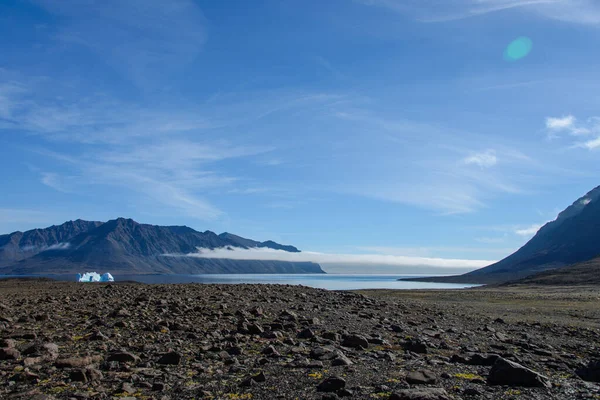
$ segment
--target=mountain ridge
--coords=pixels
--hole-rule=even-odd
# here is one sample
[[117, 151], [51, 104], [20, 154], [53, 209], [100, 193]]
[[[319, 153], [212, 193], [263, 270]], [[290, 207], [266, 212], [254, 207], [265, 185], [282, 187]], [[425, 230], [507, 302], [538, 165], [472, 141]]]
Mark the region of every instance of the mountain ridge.
[[268, 248], [285, 251], [300, 252], [293, 246], [280, 244], [272, 241], [260, 242], [230, 234], [218, 235], [211, 231], [199, 232], [186, 226], [162, 226], [139, 223], [129, 218], [119, 218], [105, 222], [76, 220], [46, 228], [0, 235], [0, 273], [63, 273], [79, 271], [88, 268], [102, 268], [111, 272], [136, 273], [324, 273], [318, 264], [307, 262], [294, 262], [251, 260], [229, 260], [186, 257], [185, 255], [198, 252], [198, 248]]

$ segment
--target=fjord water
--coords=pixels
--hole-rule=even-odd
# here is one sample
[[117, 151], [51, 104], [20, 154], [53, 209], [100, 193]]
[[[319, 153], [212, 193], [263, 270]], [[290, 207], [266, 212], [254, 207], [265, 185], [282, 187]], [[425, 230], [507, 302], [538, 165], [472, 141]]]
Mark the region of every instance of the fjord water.
[[[150, 284], [200, 283], [207, 284], [277, 284], [298, 285], [331, 290], [387, 289], [456, 289], [472, 287], [479, 285], [397, 281], [401, 278], [418, 277], [423, 275], [402, 275], [350, 274], [210, 274], [188, 275], [173, 274], [165, 275], [114, 275], [115, 281], [135, 281]], [[59, 280], [75, 281], [74, 275], [36, 275]], [[0, 275], [0, 278], [18, 277], [14, 275]]]

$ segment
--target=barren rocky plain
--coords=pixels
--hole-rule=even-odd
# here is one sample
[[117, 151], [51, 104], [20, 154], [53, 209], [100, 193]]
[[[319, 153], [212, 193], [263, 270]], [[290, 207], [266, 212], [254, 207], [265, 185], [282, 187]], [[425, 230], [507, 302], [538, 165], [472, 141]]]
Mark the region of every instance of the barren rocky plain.
[[88, 284], [35, 280], [0, 280], [0, 399], [386, 399], [431, 400], [456, 399], [600, 399], [600, 377], [600, 290], [596, 287], [517, 287], [414, 291], [373, 290], [354, 292], [339, 292], [284, 285], [147, 285], [131, 283]]

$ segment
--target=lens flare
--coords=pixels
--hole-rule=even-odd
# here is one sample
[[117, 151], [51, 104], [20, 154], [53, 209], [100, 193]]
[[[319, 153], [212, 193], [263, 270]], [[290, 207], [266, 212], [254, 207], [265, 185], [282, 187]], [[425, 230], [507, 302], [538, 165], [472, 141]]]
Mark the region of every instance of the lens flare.
[[510, 43], [507, 47], [504, 53], [504, 60], [512, 62], [517, 61], [527, 56], [531, 51], [533, 47], [533, 43], [531, 39], [527, 37], [519, 37]]

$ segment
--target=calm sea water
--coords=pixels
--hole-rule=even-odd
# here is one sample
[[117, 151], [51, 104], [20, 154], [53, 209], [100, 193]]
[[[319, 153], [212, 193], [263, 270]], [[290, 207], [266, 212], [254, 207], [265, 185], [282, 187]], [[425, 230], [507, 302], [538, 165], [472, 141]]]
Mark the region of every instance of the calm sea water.
[[[203, 274], [199, 275], [115, 275], [115, 281], [135, 281], [152, 284], [163, 283], [194, 283], [217, 284], [279, 284], [300, 285], [331, 290], [385, 289], [456, 289], [472, 287], [479, 285], [414, 282], [398, 281], [399, 278], [417, 277], [423, 275], [369, 275], [347, 274]], [[50, 278], [62, 280], [75, 280], [75, 275], [42, 275]], [[0, 277], [14, 277], [14, 275], [0, 275]]]

